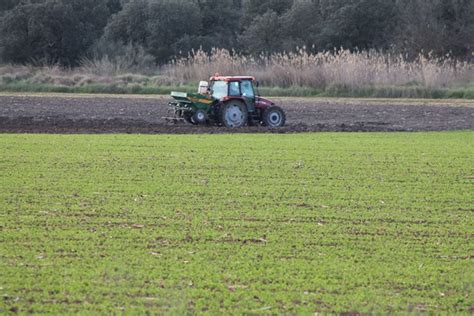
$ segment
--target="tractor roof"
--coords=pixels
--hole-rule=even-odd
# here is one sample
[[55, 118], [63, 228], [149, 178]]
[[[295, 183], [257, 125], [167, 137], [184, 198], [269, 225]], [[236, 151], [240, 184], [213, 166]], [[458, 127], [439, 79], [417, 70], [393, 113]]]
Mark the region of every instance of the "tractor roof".
[[210, 81], [235, 81], [250, 80], [255, 81], [255, 77], [251, 76], [223, 76], [215, 75], [210, 78]]

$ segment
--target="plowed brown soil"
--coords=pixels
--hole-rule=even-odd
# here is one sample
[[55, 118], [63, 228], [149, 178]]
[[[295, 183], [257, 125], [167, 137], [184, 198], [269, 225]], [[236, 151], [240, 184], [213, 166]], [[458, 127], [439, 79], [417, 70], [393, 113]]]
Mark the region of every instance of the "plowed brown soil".
[[5, 133], [193, 133], [268, 132], [282, 133], [295, 132], [328, 131], [432, 131], [474, 129], [474, 102], [450, 100], [437, 101], [421, 100], [334, 99], [302, 98], [274, 98], [274, 101], [284, 109], [287, 115], [287, 126], [273, 130], [262, 126], [252, 126], [234, 130], [216, 126], [194, 126], [184, 123], [173, 124], [165, 121], [162, 117], [169, 116], [167, 104], [171, 99], [165, 96], [148, 97], [144, 96], [50, 95], [0, 95], [0, 132]]

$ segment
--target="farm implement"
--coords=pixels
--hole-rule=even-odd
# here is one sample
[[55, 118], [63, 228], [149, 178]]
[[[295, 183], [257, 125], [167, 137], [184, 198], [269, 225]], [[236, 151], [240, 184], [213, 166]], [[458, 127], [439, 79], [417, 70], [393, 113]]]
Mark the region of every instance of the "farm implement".
[[210, 83], [203, 81], [200, 83], [198, 93], [171, 92], [174, 101], [169, 103], [170, 111], [174, 113], [174, 117], [165, 117], [166, 120], [175, 122], [180, 121], [184, 121], [194, 125], [208, 125], [213, 124], [218, 125], [222, 125], [229, 128], [238, 128], [247, 125], [255, 125], [259, 124], [271, 127], [279, 127], [284, 126], [286, 119], [284, 111], [273, 102], [257, 95], [254, 88], [259, 86], [254, 77], [246, 76], [219, 76], [217, 75], [210, 78]]

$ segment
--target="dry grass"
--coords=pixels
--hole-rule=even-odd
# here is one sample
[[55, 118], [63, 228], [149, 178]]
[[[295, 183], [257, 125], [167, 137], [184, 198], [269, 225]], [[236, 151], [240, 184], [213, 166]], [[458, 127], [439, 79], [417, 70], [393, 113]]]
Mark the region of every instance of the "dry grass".
[[65, 69], [55, 65], [41, 67], [10, 65], [0, 66], [0, 91], [74, 92], [129, 93], [167, 93], [162, 87], [175, 87], [184, 85], [194, 91], [196, 82], [208, 78], [216, 72], [227, 75], [247, 74], [256, 76], [266, 89], [262, 92], [271, 95], [308, 96], [308, 95], [376, 97], [426, 97], [474, 98], [474, 67], [472, 63], [455, 60], [447, 56], [443, 58], [420, 55], [414, 60], [408, 60], [401, 55], [384, 54], [379, 52], [352, 52], [345, 50], [321, 53], [311, 53], [304, 49], [291, 53], [278, 53], [253, 57], [222, 49], [215, 49], [208, 53], [201, 50], [191, 52], [188, 57], [176, 59], [161, 67], [150, 67], [148, 62], [141, 65], [133, 57], [134, 63], [123, 59], [110, 59], [106, 57], [94, 59], [84, 59], [81, 66], [73, 69]]
[[[5, 87], [0, 90], [8, 91], [8, 87], [21, 87], [10, 91], [42, 91], [46, 92], [51, 91], [61, 92], [62, 87], [65, 92], [82, 92], [81, 88], [89, 88], [92, 90], [83, 92], [101, 92], [103, 91], [95, 91], [93, 87], [109, 87], [104, 92], [120, 92], [120, 88], [128, 88], [135, 89], [139, 94], [141, 88], [148, 87], [159, 87], [165, 85], [169, 85], [173, 80], [165, 76], [140, 74], [139, 71], [129, 72], [131, 70], [123, 66], [123, 63], [118, 64], [106, 59], [98, 60], [84, 60], [83, 66], [72, 69], [59, 67], [58, 65], [37, 67], [17, 65], [4, 65], [0, 66], [0, 87]], [[38, 90], [39, 86], [43, 88]]]

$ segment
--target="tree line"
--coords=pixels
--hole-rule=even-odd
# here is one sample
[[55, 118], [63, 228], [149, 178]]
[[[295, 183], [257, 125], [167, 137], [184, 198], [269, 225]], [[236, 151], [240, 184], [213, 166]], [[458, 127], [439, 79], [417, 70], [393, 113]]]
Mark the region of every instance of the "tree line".
[[186, 55], [190, 50], [220, 48], [233, 49], [240, 53], [258, 55], [264, 53], [295, 50], [299, 46], [313, 52], [344, 48], [354, 50], [379, 50], [415, 56], [422, 52], [443, 56], [448, 55], [462, 59], [472, 59], [474, 46], [474, 1], [470, 0], [134, 0], [1, 0], [0, 5], [0, 62], [19, 63], [55, 63], [67, 66], [76, 66], [84, 58], [130, 54], [130, 51], [139, 51], [158, 64], [166, 63], [175, 56]]

